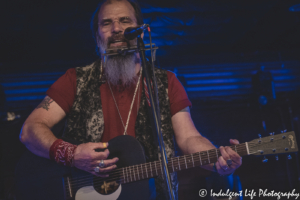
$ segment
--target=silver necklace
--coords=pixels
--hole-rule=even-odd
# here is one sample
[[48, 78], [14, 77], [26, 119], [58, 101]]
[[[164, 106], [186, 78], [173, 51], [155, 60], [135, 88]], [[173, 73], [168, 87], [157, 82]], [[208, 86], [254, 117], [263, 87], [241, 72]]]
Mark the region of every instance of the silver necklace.
[[119, 110], [114, 96], [110, 85], [109, 81], [107, 81], [108, 84], [113, 98], [117, 109], [119, 115], [124, 129], [124, 131], [123, 135], [128, 135], [127, 132], [127, 130], [128, 126], [131, 113], [132, 109], [135, 99], [136, 94], [139, 87], [139, 85], [141, 77], [142, 72], [142, 68], [141, 67], [140, 73], [137, 84], [135, 90], [132, 102], [131, 103], [130, 109], [128, 115], [127, 119], [126, 126], [124, 126], [123, 120]]

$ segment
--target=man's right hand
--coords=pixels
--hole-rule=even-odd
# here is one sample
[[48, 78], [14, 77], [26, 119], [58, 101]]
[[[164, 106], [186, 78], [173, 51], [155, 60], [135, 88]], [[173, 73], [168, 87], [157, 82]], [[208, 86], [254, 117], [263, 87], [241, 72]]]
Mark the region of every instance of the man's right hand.
[[[88, 142], [90, 143], [79, 144], [74, 153], [74, 157], [73, 164], [76, 168], [92, 173], [94, 175], [102, 177], [109, 177], [108, 172], [109, 172], [117, 167], [115, 163], [120, 159], [116, 157], [112, 159], [106, 159], [109, 155], [109, 150], [104, 148], [106, 148], [108, 144], [107, 142], [107, 145], [103, 145], [103, 143], [94, 143]], [[99, 172], [95, 172], [94, 169], [99, 166], [100, 160], [104, 160], [105, 167], [103, 168], [99, 168]], [[98, 152], [94, 151], [97, 149], [106, 149], [102, 152]]]

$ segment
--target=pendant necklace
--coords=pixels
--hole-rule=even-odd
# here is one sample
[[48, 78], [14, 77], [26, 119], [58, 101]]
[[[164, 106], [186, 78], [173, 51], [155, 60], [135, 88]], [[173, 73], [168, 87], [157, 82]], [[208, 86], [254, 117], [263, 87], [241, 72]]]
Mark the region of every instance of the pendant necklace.
[[123, 120], [118, 107], [114, 96], [109, 81], [107, 81], [109, 87], [113, 98], [119, 115], [124, 129], [124, 131], [123, 135], [128, 135], [127, 132], [127, 130], [128, 126], [131, 113], [135, 99], [137, 91], [138, 90], [141, 77], [142, 72], [142, 68], [141, 67], [140, 73], [137, 84], [135, 90], [132, 102], [131, 103], [130, 109], [128, 115], [127, 119], [126, 126], [124, 126]]

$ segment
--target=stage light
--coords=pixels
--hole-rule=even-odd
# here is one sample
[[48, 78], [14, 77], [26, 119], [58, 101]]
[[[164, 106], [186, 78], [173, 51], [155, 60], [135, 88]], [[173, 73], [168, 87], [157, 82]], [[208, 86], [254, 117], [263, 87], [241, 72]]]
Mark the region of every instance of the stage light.
[[298, 4], [291, 6], [289, 9], [289, 11], [294, 12], [299, 12], [300, 10], [300, 4]]

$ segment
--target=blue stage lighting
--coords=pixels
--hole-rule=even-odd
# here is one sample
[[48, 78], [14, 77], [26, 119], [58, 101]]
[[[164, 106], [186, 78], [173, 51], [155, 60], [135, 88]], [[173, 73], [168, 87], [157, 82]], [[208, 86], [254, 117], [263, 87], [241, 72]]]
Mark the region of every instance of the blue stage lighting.
[[299, 12], [300, 10], [300, 4], [298, 4], [291, 6], [289, 9], [289, 11], [295, 12]]

